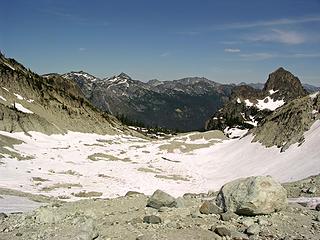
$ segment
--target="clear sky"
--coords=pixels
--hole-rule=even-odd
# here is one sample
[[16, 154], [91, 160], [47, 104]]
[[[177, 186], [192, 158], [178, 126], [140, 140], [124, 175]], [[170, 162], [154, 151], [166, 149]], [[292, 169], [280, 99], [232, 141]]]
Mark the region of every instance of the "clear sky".
[[320, 86], [320, 0], [270, 0], [266, 1], [254, 0], [216, 0], [68, 0], [2, 0], [1, 4], [0, 27], [0, 49], [8, 57], [13, 57], [40, 74], [51, 72], [65, 73], [74, 70], [84, 70], [99, 77], [103, 77], [125, 72], [134, 78], [145, 81], [150, 79], [171, 80], [189, 76], [203, 76], [215, 81], [227, 83], [252, 82], [265, 82], [268, 74], [280, 66], [285, 67], [305, 82]]

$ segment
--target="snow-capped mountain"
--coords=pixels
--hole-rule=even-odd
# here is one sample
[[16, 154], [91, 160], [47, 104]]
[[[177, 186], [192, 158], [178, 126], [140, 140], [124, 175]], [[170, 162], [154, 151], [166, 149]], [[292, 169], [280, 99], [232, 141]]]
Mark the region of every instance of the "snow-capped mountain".
[[110, 113], [117, 116], [123, 115], [133, 120], [141, 122], [148, 126], [159, 126], [172, 129], [189, 130], [201, 129], [205, 120], [208, 119], [212, 112], [218, 109], [230, 95], [233, 85], [224, 85], [216, 83], [205, 78], [194, 77], [171, 81], [167, 81], [151, 80], [146, 83], [138, 80], [134, 80], [124, 72], [118, 75], [108, 78], [93, 81], [89, 79], [72, 74], [64, 74], [63, 76], [76, 81], [88, 99], [99, 109]]
[[264, 118], [283, 105], [290, 102], [295, 99], [306, 96], [307, 92], [303, 87], [299, 79], [289, 72], [282, 68], [280, 68], [269, 75], [269, 77], [262, 90], [256, 89], [247, 85], [241, 85], [234, 88], [229, 100], [221, 109], [214, 114], [206, 124], [206, 129], [218, 129], [223, 130], [230, 134], [229, 129], [239, 128], [241, 129], [252, 128], [258, 125]]
[[72, 72], [64, 74], [61, 76], [64, 78], [70, 79], [75, 81], [81, 89], [86, 97], [87, 98], [89, 98], [92, 90], [93, 84], [98, 81], [100, 81], [100, 79], [83, 71], [79, 71], [79, 72], [72, 71]]

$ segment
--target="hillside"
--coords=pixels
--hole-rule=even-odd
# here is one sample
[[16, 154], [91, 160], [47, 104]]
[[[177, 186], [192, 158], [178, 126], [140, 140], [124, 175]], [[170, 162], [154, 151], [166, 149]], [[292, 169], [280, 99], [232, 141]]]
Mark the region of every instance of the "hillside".
[[0, 54], [0, 124], [0, 130], [11, 132], [22, 131], [26, 132], [31, 131], [36, 131], [49, 134], [56, 133], [64, 133], [68, 131], [107, 133], [116, 132], [114, 128], [123, 128], [116, 118], [106, 114], [102, 114], [88, 102], [79, 88], [73, 81], [63, 78], [58, 75], [53, 75], [45, 77], [40, 76], [27, 69], [13, 59], [6, 58]]

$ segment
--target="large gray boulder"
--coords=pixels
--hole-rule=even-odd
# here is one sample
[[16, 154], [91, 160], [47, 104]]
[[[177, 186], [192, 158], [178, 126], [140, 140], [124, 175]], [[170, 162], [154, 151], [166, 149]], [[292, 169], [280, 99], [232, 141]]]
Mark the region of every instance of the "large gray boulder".
[[223, 186], [220, 190], [216, 199], [217, 205], [225, 211], [231, 211], [241, 215], [246, 215], [251, 216], [263, 214], [269, 214], [284, 209], [287, 205], [287, 193], [285, 189], [277, 182], [270, 176], [258, 176], [254, 177], [250, 177], [243, 179], [238, 179], [228, 183]]
[[147, 207], [151, 207], [156, 209], [160, 209], [162, 207], [175, 207], [177, 206], [177, 202], [175, 198], [168, 194], [160, 190], [156, 190], [153, 194], [149, 199], [147, 203]]

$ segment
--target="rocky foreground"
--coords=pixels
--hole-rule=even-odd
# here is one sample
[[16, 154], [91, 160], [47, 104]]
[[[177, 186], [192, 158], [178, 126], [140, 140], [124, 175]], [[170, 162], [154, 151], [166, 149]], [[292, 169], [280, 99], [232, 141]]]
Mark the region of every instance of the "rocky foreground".
[[135, 192], [128, 192], [126, 196], [113, 199], [88, 199], [75, 202], [64, 202], [51, 200], [49, 204], [29, 213], [14, 213], [8, 214], [0, 213], [0, 239], [77, 239], [81, 240], [108, 239], [225, 239], [320, 239], [320, 203], [311, 204], [303, 199], [293, 201], [290, 197], [312, 197], [319, 196], [320, 177], [316, 176], [298, 182], [282, 185], [276, 182], [270, 177], [252, 177], [244, 179], [239, 179], [224, 185], [218, 193], [210, 192], [206, 194], [186, 194], [182, 197], [175, 198], [158, 189], [151, 197]]

